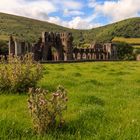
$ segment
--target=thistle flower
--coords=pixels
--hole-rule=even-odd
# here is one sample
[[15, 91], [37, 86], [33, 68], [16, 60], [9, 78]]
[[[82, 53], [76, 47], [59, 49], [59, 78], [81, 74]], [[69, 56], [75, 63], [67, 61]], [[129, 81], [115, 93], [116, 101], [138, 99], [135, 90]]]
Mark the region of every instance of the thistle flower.
[[[33, 121], [34, 127], [37, 133], [44, 133], [51, 127], [56, 127], [56, 125], [59, 127], [63, 125], [64, 121], [62, 117], [62, 112], [67, 109], [66, 103], [68, 99], [65, 93], [66, 93], [64, 89], [62, 90], [59, 88], [57, 88], [56, 92], [52, 93], [51, 96], [46, 96], [49, 95], [47, 90], [43, 90], [40, 88], [35, 89], [31, 88], [30, 90], [29, 88], [29, 93], [28, 106], [31, 113], [31, 114]], [[59, 118], [59, 120], [56, 119]], [[58, 123], [55, 122], [59, 121], [58, 122]], [[48, 99], [49, 98], [51, 99]]]

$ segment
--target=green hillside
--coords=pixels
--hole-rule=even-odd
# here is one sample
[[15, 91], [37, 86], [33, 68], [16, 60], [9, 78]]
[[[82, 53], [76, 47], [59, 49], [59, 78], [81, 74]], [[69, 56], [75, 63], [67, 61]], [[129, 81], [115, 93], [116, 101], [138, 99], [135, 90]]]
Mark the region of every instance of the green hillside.
[[99, 42], [111, 41], [114, 37], [118, 36], [119, 37], [131, 37], [135, 38], [140, 37], [140, 18], [133, 18], [129, 19], [119, 22], [105, 26], [96, 28], [89, 30], [80, 30], [70, 29], [60, 26], [50, 23], [42, 21], [31, 19], [23, 17], [0, 13], [0, 40], [6, 40], [9, 35], [12, 34], [18, 38], [33, 42], [34, 41], [40, 37], [42, 31], [53, 31], [58, 32], [69, 31], [73, 33], [75, 43], [78, 43], [80, 36], [80, 32], [82, 32], [86, 43], [90, 43], [93, 41], [101, 41]]
[[95, 40], [104, 42], [106, 41], [110, 41], [115, 37], [120, 37], [135, 38], [139, 38], [140, 36], [140, 17], [136, 17], [138, 18], [134, 18], [128, 19], [115, 23], [105, 26], [93, 29], [88, 31], [87, 38], [88, 41], [91, 41], [92, 39], [96, 39]]

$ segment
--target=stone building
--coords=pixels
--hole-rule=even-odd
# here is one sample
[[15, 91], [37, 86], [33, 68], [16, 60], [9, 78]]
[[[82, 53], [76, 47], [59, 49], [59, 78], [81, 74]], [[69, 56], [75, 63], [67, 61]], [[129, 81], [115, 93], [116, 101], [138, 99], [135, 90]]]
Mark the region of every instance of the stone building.
[[36, 43], [32, 44], [31, 44], [24, 42], [18, 41], [11, 36], [10, 38], [9, 45], [9, 54], [11, 54], [19, 56], [25, 55], [26, 53], [31, 52], [34, 54], [34, 59], [37, 61], [58, 61], [63, 60], [61, 61], [78, 60], [116, 60], [117, 58], [117, 49], [115, 45], [111, 43], [94, 43], [88, 48], [83, 48], [73, 47], [73, 38], [71, 33], [67, 32], [59, 33], [47, 32], [43, 32], [41, 37], [40, 37]]
[[82, 59], [89, 60], [116, 60], [117, 58], [117, 49], [115, 45], [111, 43], [94, 43], [88, 48], [74, 48], [73, 51], [74, 60], [84, 60]]
[[21, 56], [26, 54], [27, 53], [32, 52], [32, 48], [30, 44], [26, 42], [22, 41], [20, 41], [11, 36], [10, 35], [9, 44], [9, 54], [11, 54], [17, 56]]
[[37, 42], [38, 43], [32, 44], [32, 52], [34, 55], [34, 59], [38, 61], [38, 60], [43, 61], [49, 61], [68, 60], [73, 60], [73, 56], [72, 53], [73, 49], [72, 45], [73, 39], [72, 34], [67, 32], [61, 33], [45, 32], [44, 33], [43, 31], [42, 36]]

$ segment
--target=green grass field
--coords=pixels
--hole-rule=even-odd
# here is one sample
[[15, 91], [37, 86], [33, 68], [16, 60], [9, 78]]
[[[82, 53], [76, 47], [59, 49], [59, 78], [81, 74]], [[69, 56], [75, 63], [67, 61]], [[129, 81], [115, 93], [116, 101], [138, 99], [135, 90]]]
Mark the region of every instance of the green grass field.
[[4, 35], [0, 35], [0, 40], [3, 41], [8, 41], [9, 40], [9, 36]]
[[80, 140], [78, 139], [87, 140], [140, 140], [140, 62], [94, 62], [92, 63], [62, 64], [45, 64], [44, 77], [39, 83], [39, 86], [53, 91], [57, 85], [62, 84], [68, 91], [68, 95], [69, 99], [68, 106], [68, 110], [64, 113], [64, 117], [66, 122], [62, 129], [51, 130], [44, 136], [36, 136], [32, 129], [32, 124], [30, 116], [28, 112], [27, 105], [27, 95], [12, 95], [0, 94], [0, 140], [23, 139], [53, 140], [57, 139], [64, 140]]
[[133, 48], [138, 49], [140, 49], [140, 45], [138, 46], [139, 45], [134, 45]]
[[120, 37], [116, 37], [111, 41], [116, 42], [125, 42], [129, 44], [139, 44], [136, 46], [140, 45], [140, 38], [128, 38]]

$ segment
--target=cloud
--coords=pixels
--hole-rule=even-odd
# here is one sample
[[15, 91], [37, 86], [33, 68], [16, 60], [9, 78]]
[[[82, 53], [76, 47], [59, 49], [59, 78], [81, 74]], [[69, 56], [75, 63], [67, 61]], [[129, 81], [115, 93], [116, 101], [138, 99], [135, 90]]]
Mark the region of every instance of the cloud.
[[108, 1], [100, 2], [100, 3], [95, 0], [89, 0], [89, 6], [93, 8], [94, 8], [95, 13], [99, 15], [97, 16], [103, 15], [108, 18], [110, 18], [111, 22], [117, 21], [132, 17], [138, 16], [140, 11], [140, 0], [124, 0], [112, 1], [106, 0]]
[[56, 8], [51, 2], [44, 0], [39, 1], [41, 2], [36, 1], [32, 1], [28, 2], [24, 0], [11, 0], [9, 5], [9, 0], [5, 0], [0, 2], [0, 11], [3, 12], [9, 13], [11, 14], [15, 14], [17, 15], [30, 17], [32, 18], [43, 19], [47, 17], [47, 14], [54, 12], [57, 10], [57, 6]]
[[72, 10], [64, 9], [64, 13], [63, 11], [64, 16], [73, 16], [84, 15], [84, 12], [76, 10]]
[[80, 28], [81, 29], [90, 28], [93, 26], [90, 24], [85, 20], [84, 20], [80, 17], [76, 17], [72, 19], [69, 23], [69, 27], [72, 28], [79, 29]]
[[94, 24], [85, 19], [82, 18], [78, 16], [76, 18], [75, 16], [72, 20], [68, 21], [64, 21], [59, 18], [60, 17], [54, 17], [56, 18], [52, 17], [48, 19], [49, 22], [57, 24], [62, 26], [71, 28], [76, 29], [91, 29], [92, 28], [101, 26], [103, 24], [98, 23], [94, 23]]

